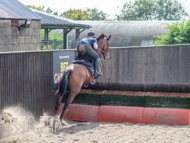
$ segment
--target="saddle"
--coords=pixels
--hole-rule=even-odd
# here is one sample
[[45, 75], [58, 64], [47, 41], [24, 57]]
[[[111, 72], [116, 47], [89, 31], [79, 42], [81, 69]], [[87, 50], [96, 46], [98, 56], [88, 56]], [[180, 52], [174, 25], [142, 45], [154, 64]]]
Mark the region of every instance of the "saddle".
[[[73, 64], [81, 64], [85, 66], [90, 72], [93, 77], [94, 73], [94, 66], [91, 62], [83, 60], [75, 60], [74, 59]], [[99, 64], [99, 66], [100, 66], [100, 65]]]

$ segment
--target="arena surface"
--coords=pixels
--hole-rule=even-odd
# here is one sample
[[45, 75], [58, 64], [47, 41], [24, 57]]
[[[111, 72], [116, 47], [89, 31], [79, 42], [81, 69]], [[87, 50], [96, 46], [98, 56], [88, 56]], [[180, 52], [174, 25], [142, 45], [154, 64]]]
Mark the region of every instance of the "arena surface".
[[[11, 123], [1, 116], [1, 123], [0, 121], [2, 138], [0, 138], [0, 143], [8, 142], [29, 143], [47, 143], [45, 142], [52, 143], [58, 142], [73, 143], [77, 142], [80, 143], [82, 142], [87, 143], [110, 143], [114, 142], [121, 143], [164, 143], [180, 143], [178, 142], [186, 143], [190, 143], [190, 126], [179, 126], [157, 125], [131, 124], [129, 123], [109, 123], [87, 122], [83, 122], [71, 121], [65, 120], [65, 124], [58, 130], [58, 129], [53, 134], [52, 130], [52, 126], [50, 124], [45, 126], [39, 122], [35, 125], [37, 127], [31, 128], [26, 128], [26, 124], [22, 123], [23, 124], [16, 124], [19, 125], [23, 128], [21, 134], [17, 127], [17, 131], [13, 134], [13, 128], [10, 128]], [[4, 111], [8, 117], [14, 116], [22, 114], [26, 115], [30, 115], [30, 114], [16, 107], [17, 108], [10, 108]]]
[[106, 123], [86, 122], [82, 122], [66, 121], [67, 125], [60, 130], [55, 133], [37, 133], [33, 131], [29, 133], [20, 134], [12, 135], [8, 137], [1, 139], [0, 143], [1, 142], [17, 142], [22, 143], [29, 142], [44, 143], [48, 142], [49, 143], [62, 142], [69, 143], [73, 142], [88, 143], [110, 143], [114, 142], [121, 143], [164, 143], [180, 143], [178, 142], [186, 143], [190, 143], [190, 126], [177, 126], [155, 125], [150, 125], [136, 124], [125, 123], [121, 124], [113, 123]]

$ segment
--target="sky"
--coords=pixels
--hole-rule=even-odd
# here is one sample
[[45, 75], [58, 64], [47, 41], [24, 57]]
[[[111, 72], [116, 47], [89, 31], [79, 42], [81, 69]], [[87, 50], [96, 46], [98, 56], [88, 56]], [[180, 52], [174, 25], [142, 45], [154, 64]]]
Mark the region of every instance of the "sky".
[[42, 6], [42, 4], [45, 8], [46, 9], [49, 7], [55, 12], [59, 11], [57, 12], [60, 14], [65, 11], [69, 10], [70, 8], [75, 9], [95, 8], [96, 8], [100, 11], [102, 11], [107, 14], [110, 15], [109, 19], [113, 19], [115, 14], [119, 14], [120, 10], [125, 2], [125, 0], [18, 0], [25, 5], [29, 5]]
[[[122, 7], [126, 0], [18, 0], [25, 5], [32, 5], [39, 6], [43, 6], [45, 7], [45, 11], [49, 6], [53, 11], [53, 12], [57, 12], [58, 10], [58, 14], [60, 14], [70, 9], [70, 8], [75, 9], [95, 8], [99, 9], [98, 10], [108, 14], [110, 19], [114, 19], [114, 15], [119, 13]], [[190, 0], [181, 0], [182, 3], [186, 11], [190, 13]]]

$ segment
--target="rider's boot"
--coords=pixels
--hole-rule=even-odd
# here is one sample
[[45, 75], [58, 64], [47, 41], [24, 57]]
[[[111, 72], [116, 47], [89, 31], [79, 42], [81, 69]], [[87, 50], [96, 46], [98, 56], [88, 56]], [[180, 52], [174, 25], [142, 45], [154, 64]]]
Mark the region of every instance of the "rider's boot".
[[95, 76], [100, 76], [104, 74], [98, 72], [98, 67], [99, 63], [98, 65], [99, 61], [97, 57], [94, 61], [94, 76], [97, 77]]

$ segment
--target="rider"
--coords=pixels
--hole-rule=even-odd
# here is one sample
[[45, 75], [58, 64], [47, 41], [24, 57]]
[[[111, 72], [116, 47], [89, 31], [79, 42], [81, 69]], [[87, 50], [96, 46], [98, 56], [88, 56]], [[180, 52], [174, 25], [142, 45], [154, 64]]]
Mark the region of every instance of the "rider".
[[95, 38], [95, 33], [93, 31], [89, 31], [91, 32], [88, 32], [87, 37], [83, 38], [82, 40], [77, 43], [77, 52], [78, 54], [77, 59], [84, 59], [89, 56], [94, 60], [94, 76], [99, 76], [104, 74], [98, 72], [98, 67], [99, 63], [98, 65], [99, 61], [98, 55], [95, 51], [98, 49], [97, 40]]

